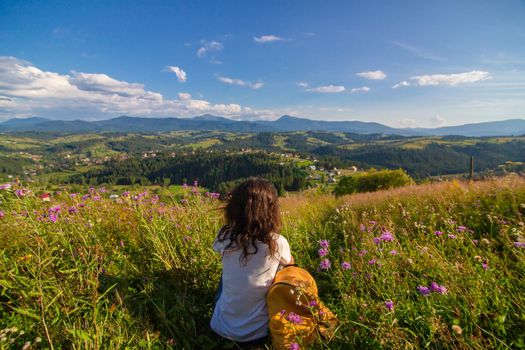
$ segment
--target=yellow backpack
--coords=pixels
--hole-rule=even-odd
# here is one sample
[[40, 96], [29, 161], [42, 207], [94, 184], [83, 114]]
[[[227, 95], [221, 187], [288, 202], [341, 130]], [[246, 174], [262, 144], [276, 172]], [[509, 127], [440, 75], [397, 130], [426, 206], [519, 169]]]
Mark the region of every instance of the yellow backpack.
[[317, 286], [313, 277], [305, 270], [294, 265], [288, 265], [277, 273], [273, 283], [267, 292], [267, 305], [269, 316], [269, 326], [273, 348], [277, 350], [288, 350], [292, 348], [292, 344], [296, 343], [303, 348], [314, 343], [319, 337], [327, 341], [331, 339], [339, 322], [337, 318], [319, 299]]

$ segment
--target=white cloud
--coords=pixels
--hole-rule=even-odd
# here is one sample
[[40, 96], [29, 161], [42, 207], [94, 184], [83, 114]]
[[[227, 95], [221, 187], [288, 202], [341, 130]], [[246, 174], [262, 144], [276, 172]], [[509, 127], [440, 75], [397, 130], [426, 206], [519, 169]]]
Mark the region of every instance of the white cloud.
[[301, 87], [307, 87], [310, 85], [306, 82], [297, 82], [296, 84]]
[[367, 79], [374, 80], [382, 80], [386, 78], [387, 76], [383, 71], [379, 70], [374, 70], [376, 71], [368, 71], [364, 72], [356, 73], [357, 76]]
[[215, 41], [208, 42], [206, 41], [201, 41], [201, 45], [202, 45], [197, 51], [197, 56], [201, 58], [205, 57], [210, 53], [216, 53], [222, 50], [223, 48], [223, 44], [219, 42]]
[[253, 83], [249, 81], [245, 81], [240, 79], [230, 78], [221, 76], [217, 76], [217, 79], [221, 82], [231, 85], [235, 85], [252, 88], [253, 89], [258, 89], [263, 88], [264, 84], [260, 82]]
[[[99, 73], [70, 72], [69, 74], [62, 74], [41, 70], [30, 63], [13, 57], [0, 57], [0, 118], [37, 115], [54, 117], [63, 116], [67, 119], [76, 119], [84, 116], [104, 118], [121, 114], [147, 116], [171, 116], [182, 117], [193, 116], [206, 113], [217, 114], [233, 118], [268, 118], [274, 112], [256, 110], [233, 103], [227, 104], [214, 104], [202, 99], [193, 99], [189, 93], [180, 93], [177, 99], [166, 99], [159, 93], [146, 90], [143, 84], [137, 83], [131, 83], [115, 79], [105, 74]], [[254, 83], [254, 88], [260, 86]]]
[[263, 35], [259, 37], [254, 37], [254, 41], [258, 43], [266, 43], [280, 41], [284, 41], [285, 39], [281, 37], [273, 35]]
[[181, 68], [176, 66], [167, 66], [166, 69], [169, 72], [174, 73], [177, 77], [179, 82], [183, 82], [183, 83], [187, 81], [187, 75], [185, 71]]
[[448, 125], [448, 120], [445, 118], [439, 115], [436, 115], [430, 119], [430, 125], [433, 127], [443, 127]]
[[345, 91], [345, 87], [343, 86], [339, 86], [330, 85], [326, 86], [321, 86], [305, 90], [308, 91], [320, 93], [339, 93]]
[[421, 86], [425, 86], [446, 85], [453, 86], [458, 84], [479, 82], [480, 81], [486, 80], [491, 78], [489, 72], [483, 71], [474, 70], [469, 72], [452, 74], [442, 74], [426, 75], [416, 76], [409, 78], [416, 81], [416, 85]]
[[366, 86], [362, 86], [364, 87], [354, 88], [353, 88], [349, 91], [352, 93], [362, 92], [366, 92], [370, 91], [370, 88]]
[[393, 89], [396, 89], [402, 87], [406, 87], [412, 85], [407, 81], [402, 81], [392, 86]]
[[192, 100], [190, 99], [192, 99], [192, 95], [188, 93], [179, 93], [178, 95], [178, 99], [182, 101]]

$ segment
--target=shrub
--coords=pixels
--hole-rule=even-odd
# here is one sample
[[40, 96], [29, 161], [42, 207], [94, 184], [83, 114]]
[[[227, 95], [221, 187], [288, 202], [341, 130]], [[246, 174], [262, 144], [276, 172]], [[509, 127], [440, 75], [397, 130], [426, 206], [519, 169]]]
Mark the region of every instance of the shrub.
[[337, 196], [359, 192], [372, 192], [378, 190], [404, 186], [412, 183], [413, 181], [409, 175], [402, 169], [396, 170], [382, 170], [378, 171], [374, 170], [370, 172], [366, 173], [357, 174], [349, 176], [343, 176], [334, 190], [334, 192]]

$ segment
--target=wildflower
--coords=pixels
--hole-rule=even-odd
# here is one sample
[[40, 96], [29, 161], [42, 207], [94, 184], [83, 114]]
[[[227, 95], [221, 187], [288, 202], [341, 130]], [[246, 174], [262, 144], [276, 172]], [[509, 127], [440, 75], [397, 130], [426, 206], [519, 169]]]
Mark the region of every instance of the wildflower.
[[467, 230], [468, 229], [464, 226], [458, 226], [457, 231], [459, 232], [463, 232]]
[[49, 212], [52, 213], [59, 213], [61, 210], [61, 206], [59, 205], [54, 205], [49, 208]]
[[102, 197], [98, 195], [94, 195], [96, 196], [93, 196], [93, 201], [99, 201], [101, 198]]
[[27, 194], [27, 190], [23, 189], [17, 189], [15, 192], [15, 193], [18, 197], [22, 197], [26, 195]]
[[78, 211], [77, 207], [73, 206], [70, 206], [68, 210], [69, 214], [74, 214], [78, 212]]
[[375, 258], [368, 261], [369, 266], [370, 265], [374, 265], [377, 261]]
[[363, 232], [366, 230], [366, 226], [364, 224], [360, 224], [360, 231]]
[[381, 236], [381, 238], [380, 236], [381, 241], [389, 242], [394, 240], [394, 235], [393, 237], [392, 233], [387, 230], [385, 230]]
[[287, 315], [286, 319], [292, 323], [296, 324], [300, 324], [302, 321], [301, 316], [294, 313], [295, 312], [291, 312]]
[[311, 307], [313, 307], [317, 306], [317, 304], [316, 300], [311, 300], [308, 305]]
[[325, 259], [321, 261], [319, 266], [321, 270], [326, 270], [330, 269], [331, 265], [331, 263], [329, 259]]
[[286, 312], [283, 308], [283, 310], [281, 310], [280, 314], [282, 315], [280, 316], [284, 316], [286, 313]]
[[318, 251], [319, 256], [322, 257], [326, 256], [328, 253], [328, 249], [324, 248], [320, 248]]
[[373, 240], [374, 244], [378, 245], [379, 244], [381, 243], [381, 238], [379, 237], [374, 237]]
[[366, 250], [361, 250], [357, 255], [361, 257], [362, 256], [367, 254], [369, 252]]
[[392, 250], [388, 253], [392, 255], [397, 255], [397, 250], [393, 249], [395, 250]]
[[55, 223], [56, 222], [58, 217], [57, 216], [56, 214], [50, 214], [48, 217], [49, 221], [53, 223]]
[[443, 235], [443, 232], [438, 230], [433, 233], [437, 236], [439, 236]]
[[438, 284], [434, 282], [432, 282], [431, 285], [430, 290], [434, 292], [436, 292], [440, 294], [446, 294], [447, 292], [447, 288]]
[[5, 216], [5, 212], [1, 210], [0, 211], [0, 219], [4, 218]]
[[86, 194], [84, 195], [80, 198], [84, 201], [90, 198], [90, 195], [88, 194]]
[[514, 246], [518, 248], [523, 248], [525, 247], [525, 243], [523, 242], [514, 242]]
[[459, 325], [452, 325], [452, 327], [451, 327], [454, 332], [459, 335], [462, 334], [463, 330], [462, 329]]
[[323, 248], [328, 248], [329, 246], [329, 241], [327, 240], [321, 240], [319, 243], [319, 245]]
[[128, 197], [130, 194], [130, 192], [128, 191], [126, 191], [122, 193], [122, 197]]
[[482, 268], [485, 270], [489, 269], [488, 268], [488, 262], [487, 260], [483, 260], [482, 264]]
[[417, 287], [417, 289], [423, 296], [427, 296], [428, 295], [432, 292], [431, 291], [428, 287], [420, 285], [420, 286]]
[[121, 239], [119, 243], [120, 247], [124, 247], [124, 241], [122, 240]]
[[198, 187], [198, 180], [194, 180], [193, 185], [194, 187]]
[[394, 309], [394, 304], [391, 300], [387, 300], [386, 302], [385, 300], [385, 305], [388, 310], [391, 311]]
[[76, 193], [73, 193], [69, 194], [69, 197], [72, 199], [76, 197], [77, 197], [78, 194]]
[[299, 344], [297, 343], [291, 343], [290, 346], [290, 350], [299, 350], [300, 348]]
[[479, 240], [475, 239], [474, 240], [473, 238], [472, 243], [476, 245], [477, 243], [478, 245]]
[[347, 262], [342, 262], [341, 264], [341, 268], [345, 270], [347, 270], [351, 268], [351, 264]]
[[448, 234], [448, 237], [452, 239], [456, 239], [458, 237], [456, 235], [452, 234]]

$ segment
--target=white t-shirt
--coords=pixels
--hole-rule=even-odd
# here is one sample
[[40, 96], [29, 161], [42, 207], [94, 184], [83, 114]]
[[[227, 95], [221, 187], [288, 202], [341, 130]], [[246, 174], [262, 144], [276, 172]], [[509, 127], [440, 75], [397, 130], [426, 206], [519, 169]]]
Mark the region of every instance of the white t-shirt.
[[222, 254], [223, 273], [222, 278], [222, 291], [214, 309], [210, 324], [211, 328], [218, 334], [226, 338], [237, 341], [249, 341], [261, 338], [267, 335], [269, 321], [267, 312], [266, 299], [266, 292], [271, 285], [280, 264], [288, 264], [291, 260], [291, 254], [288, 242], [283, 236], [276, 234], [277, 247], [275, 257], [271, 258], [268, 255], [268, 245], [260, 241], [256, 243], [258, 250], [255, 255], [249, 255], [246, 265], [242, 265], [239, 258], [242, 252], [242, 248], [238, 249], [232, 248], [225, 249], [229, 243], [229, 239], [222, 241], [214, 240], [213, 249]]

